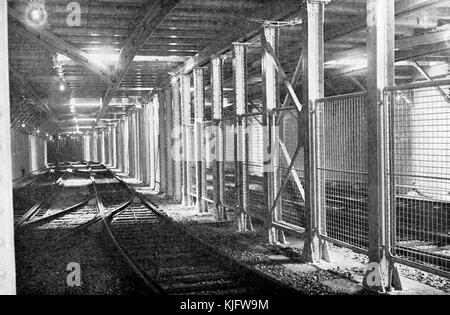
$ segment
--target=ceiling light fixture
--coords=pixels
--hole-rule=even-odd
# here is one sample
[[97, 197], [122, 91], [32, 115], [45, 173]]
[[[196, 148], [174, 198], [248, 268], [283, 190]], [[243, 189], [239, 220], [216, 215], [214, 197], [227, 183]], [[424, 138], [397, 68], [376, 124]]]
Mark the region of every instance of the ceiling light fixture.
[[45, 7], [45, 1], [43, 0], [30, 0], [28, 4], [28, 6], [26, 10], [26, 15], [29, 20], [34, 24], [41, 26], [45, 24], [46, 24], [48, 15], [46, 10]]

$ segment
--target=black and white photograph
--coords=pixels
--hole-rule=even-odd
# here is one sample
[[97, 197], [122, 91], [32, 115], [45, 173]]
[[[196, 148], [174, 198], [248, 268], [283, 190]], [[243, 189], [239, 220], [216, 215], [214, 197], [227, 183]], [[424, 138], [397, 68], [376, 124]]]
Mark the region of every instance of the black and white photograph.
[[345, 296], [450, 295], [450, 0], [0, 0], [0, 289], [0, 295], [41, 296], [151, 296], [145, 301], [164, 306], [167, 312], [213, 313], [218, 312], [279, 312], [289, 305], [295, 306], [313, 296]]

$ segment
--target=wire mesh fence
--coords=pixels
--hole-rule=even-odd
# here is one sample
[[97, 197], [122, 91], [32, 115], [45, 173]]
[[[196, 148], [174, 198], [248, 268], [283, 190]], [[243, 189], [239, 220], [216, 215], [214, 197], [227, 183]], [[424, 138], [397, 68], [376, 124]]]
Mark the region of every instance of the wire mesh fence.
[[262, 114], [255, 114], [244, 117], [243, 125], [245, 126], [245, 131], [248, 141], [248, 149], [247, 160], [243, 162], [247, 166], [248, 176], [247, 187], [248, 197], [248, 206], [247, 210], [249, 214], [259, 217], [264, 217], [266, 212], [267, 206], [264, 201], [263, 174], [264, 176], [263, 151], [263, 135]]
[[274, 148], [274, 176], [274, 190], [276, 195], [281, 188], [281, 194], [277, 205], [278, 209], [274, 219], [278, 222], [289, 224], [298, 227], [305, 227], [305, 222], [304, 191], [303, 187], [304, 183], [304, 162], [302, 138], [300, 136], [300, 119], [298, 111], [295, 107], [291, 107], [274, 111], [271, 117], [272, 141]]
[[444, 83], [420, 83], [388, 90], [385, 95], [388, 128], [387, 134], [389, 170], [387, 175], [388, 181], [388, 200], [389, 236], [392, 254], [399, 260], [449, 276], [450, 272], [450, 231], [449, 227], [450, 219], [450, 100], [448, 95], [450, 85], [448, 81]]
[[186, 128], [187, 151], [187, 165], [188, 187], [188, 193], [192, 196], [196, 196], [196, 182], [197, 178], [196, 173], [195, 148], [195, 125], [187, 125]]
[[223, 134], [223, 143], [224, 157], [222, 162], [224, 170], [224, 177], [220, 180], [222, 180], [221, 184], [224, 188], [224, 198], [222, 201], [223, 206], [227, 208], [235, 210], [237, 207], [237, 190], [235, 181], [237, 168], [236, 168], [235, 153], [236, 155], [235, 144], [235, 129], [236, 121], [235, 116], [231, 118], [222, 120]]
[[203, 123], [203, 129], [202, 136], [203, 134], [202, 156], [204, 160], [203, 162], [202, 179], [202, 199], [209, 203], [213, 203], [214, 195], [213, 197], [214, 188], [213, 167], [216, 160], [215, 153], [215, 126], [212, 121], [208, 121]]
[[316, 109], [316, 132], [318, 161], [317, 169], [320, 213], [321, 219], [320, 234], [336, 242], [364, 251], [368, 249], [368, 228], [367, 187], [368, 180], [367, 167], [367, 127], [365, 116], [366, 92], [327, 98], [318, 101]]

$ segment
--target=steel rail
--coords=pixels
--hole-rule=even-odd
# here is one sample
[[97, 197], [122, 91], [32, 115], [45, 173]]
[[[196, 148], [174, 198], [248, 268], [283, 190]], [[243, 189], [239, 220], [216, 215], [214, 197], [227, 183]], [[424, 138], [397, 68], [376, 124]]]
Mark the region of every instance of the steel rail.
[[[216, 257], [222, 266], [227, 269], [231, 269], [245, 273], [248, 275], [252, 275], [269, 284], [282, 289], [288, 294], [299, 294], [299, 292], [291, 287], [279, 282], [272, 277], [253, 267], [245, 263], [239, 261], [229, 256], [226, 252], [207, 242], [176, 221], [159, 210], [157, 206], [152, 203], [143, 195], [135, 190], [132, 186], [125, 182], [115, 174], [109, 170], [108, 171], [117, 179], [123, 182], [128, 189], [134, 192], [135, 196], [137, 196], [148, 209], [156, 213], [163, 220], [171, 225], [176, 229], [184, 233], [196, 241], [210, 254]], [[229, 264], [225, 265], [226, 260]]]
[[61, 175], [52, 187], [54, 190], [48, 193], [38, 202], [27, 211], [16, 224], [14, 228], [16, 232], [20, 230], [21, 226], [27, 221], [31, 219], [42, 207], [45, 203], [52, 199], [52, 198], [58, 194], [62, 186], [61, 184], [64, 180], [65, 178], [68, 174], [66, 171], [65, 173]]
[[[105, 227], [106, 231], [114, 245], [131, 268], [141, 279], [147, 287], [157, 294], [165, 294], [164, 290], [153, 280], [148, 276], [143, 268], [135, 261], [130, 253], [118, 242], [117, 237], [111, 228], [109, 220], [112, 219], [113, 215], [107, 213], [103, 204], [103, 202], [95, 184], [95, 180], [92, 175], [92, 180], [96, 197], [97, 203], [97, 208], [100, 214], [101, 219]], [[118, 208], [114, 211], [116, 215], [118, 212]], [[134, 194], [132, 194], [132, 199], [134, 198]], [[126, 207], [122, 208], [125, 209]]]

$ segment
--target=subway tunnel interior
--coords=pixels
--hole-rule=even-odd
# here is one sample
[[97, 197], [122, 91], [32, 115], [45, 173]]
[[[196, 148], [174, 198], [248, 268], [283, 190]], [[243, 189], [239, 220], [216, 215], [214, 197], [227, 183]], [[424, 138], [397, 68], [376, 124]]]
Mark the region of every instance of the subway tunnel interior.
[[5, 162], [0, 179], [3, 208], [0, 212], [0, 294], [218, 295], [415, 294], [448, 294], [450, 290], [450, 45], [450, 1], [440, 0], [276, 0], [77, 0], [0, 0], [0, 97], [1, 159]]

